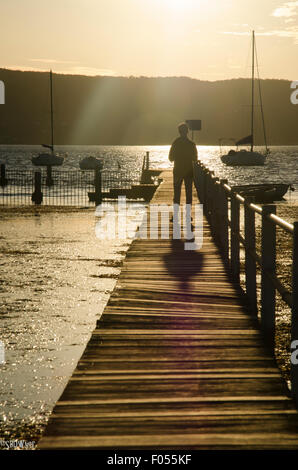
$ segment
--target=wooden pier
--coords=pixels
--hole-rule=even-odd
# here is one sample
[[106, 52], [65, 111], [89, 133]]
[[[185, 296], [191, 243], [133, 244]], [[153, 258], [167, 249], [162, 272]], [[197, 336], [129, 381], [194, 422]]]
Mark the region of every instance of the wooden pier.
[[[68, 384], [54, 409], [44, 435], [39, 442], [38, 448], [45, 450], [68, 449], [209, 449], [298, 449], [298, 413], [270, 351], [266, 348], [256, 317], [252, 314], [237, 282], [233, 282], [211, 235], [209, 224], [204, 219], [204, 239], [202, 248], [197, 251], [185, 251], [183, 240], [161, 239], [134, 240], [127, 253], [117, 285]], [[162, 173], [163, 181], [151, 202], [158, 204], [172, 204], [172, 179], [170, 170]]]

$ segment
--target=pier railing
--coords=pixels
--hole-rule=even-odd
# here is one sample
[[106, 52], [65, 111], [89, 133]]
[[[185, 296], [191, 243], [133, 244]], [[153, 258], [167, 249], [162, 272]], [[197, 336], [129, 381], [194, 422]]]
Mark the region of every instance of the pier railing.
[[[276, 307], [276, 291], [280, 294], [282, 299], [291, 309], [291, 374], [291, 392], [298, 405], [298, 221], [291, 224], [276, 216], [276, 205], [256, 205], [251, 198], [244, 198], [230, 187], [227, 180], [221, 180], [199, 161], [198, 166], [198, 196], [204, 207], [204, 213], [210, 224], [213, 235], [219, 247], [227, 267], [234, 280], [240, 284], [240, 247], [244, 247], [245, 257], [244, 263], [245, 291], [253, 315], [258, 316], [257, 287], [257, 267], [261, 272], [260, 324], [266, 343], [274, 354], [275, 343]], [[276, 263], [277, 245], [276, 230], [278, 226], [292, 237], [293, 242], [291, 290], [288, 290], [277, 275]], [[256, 242], [256, 216], [261, 216], [261, 240], [258, 254]], [[244, 229], [241, 235], [241, 207], [244, 213]]]
[[136, 170], [132, 171], [120, 169], [116, 170], [104, 169], [89, 170], [69, 169], [53, 169], [50, 167], [46, 167], [38, 169], [8, 168], [2, 163], [0, 169], [0, 205], [7, 205], [14, 206], [35, 204], [38, 205], [62, 205], [78, 206], [92, 204], [99, 204], [104, 196], [108, 196], [109, 190], [124, 190], [130, 188], [134, 185], [140, 184], [141, 175], [141, 171]]

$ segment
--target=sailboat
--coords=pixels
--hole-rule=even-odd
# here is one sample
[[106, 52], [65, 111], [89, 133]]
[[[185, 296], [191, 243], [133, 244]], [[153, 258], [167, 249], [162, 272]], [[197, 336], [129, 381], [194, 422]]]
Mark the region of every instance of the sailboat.
[[63, 165], [64, 157], [56, 155], [54, 151], [54, 134], [53, 111], [53, 89], [52, 70], [50, 70], [50, 92], [51, 114], [51, 144], [42, 144], [42, 146], [51, 150], [51, 153], [41, 153], [36, 157], [32, 157], [32, 163], [37, 166], [58, 166]]
[[[267, 145], [263, 111], [262, 101], [260, 92], [260, 100], [262, 116], [265, 144], [266, 150], [265, 154], [254, 151], [254, 112], [255, 78], [255, 56], [256, 52], [255, 39], [255, 33], [253, 30], [252, 35], [252, 68], [251, 91], [251, 134], [235, 142], [236, 146], [236, 150], [231, 150], [225, 155], [221, 155], [221, 160], [224, 164], [232, 166], [249, 166], [264, 165], [267, 156], [269, 152]], [[239, 145], [250, 145], [250, 150], [243, 149], [237, 150]], [[260, 91], [260, 84], [259, 86], [259, 93]]]

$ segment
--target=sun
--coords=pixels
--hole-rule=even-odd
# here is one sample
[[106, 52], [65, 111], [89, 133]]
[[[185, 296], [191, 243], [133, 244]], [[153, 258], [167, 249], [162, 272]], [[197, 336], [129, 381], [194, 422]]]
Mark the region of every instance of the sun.
[[204, 0], [154, 0], [156, 4], [165, 8], [168, 10], [170, 10], [178, 12], [188, 11], [192, 9], [196, 9]]
[[170, 7], [174, 9], [181, 9], [185, 8], [185, 4], [186, 4], [185, 0], [164, 0], [166, 4]]

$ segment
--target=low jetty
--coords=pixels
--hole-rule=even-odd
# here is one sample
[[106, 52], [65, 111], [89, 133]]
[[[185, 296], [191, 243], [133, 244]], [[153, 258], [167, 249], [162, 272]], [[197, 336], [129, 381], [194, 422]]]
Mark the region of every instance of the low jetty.
[[[298, 449], [298, 416], [296, 407], [279, 372], [270, 347], [264, 342], [257, 317], [223, 259], [222, 254], [212, 235], [209, 223], [204, 218], [203, 247], [196, 251], [185, 251], [183, 240], [172, 240], [172, 223], [169, 239], [135, 239], [128, 250], [119, 279], [106, 307], [69, 382], [54, 409], [45, 432], [38, 445], [40, 450], [80, 449]], [[169, 170], [161, 174], [162, 181], [150, 204], [172, 204], [172, 176]]]

